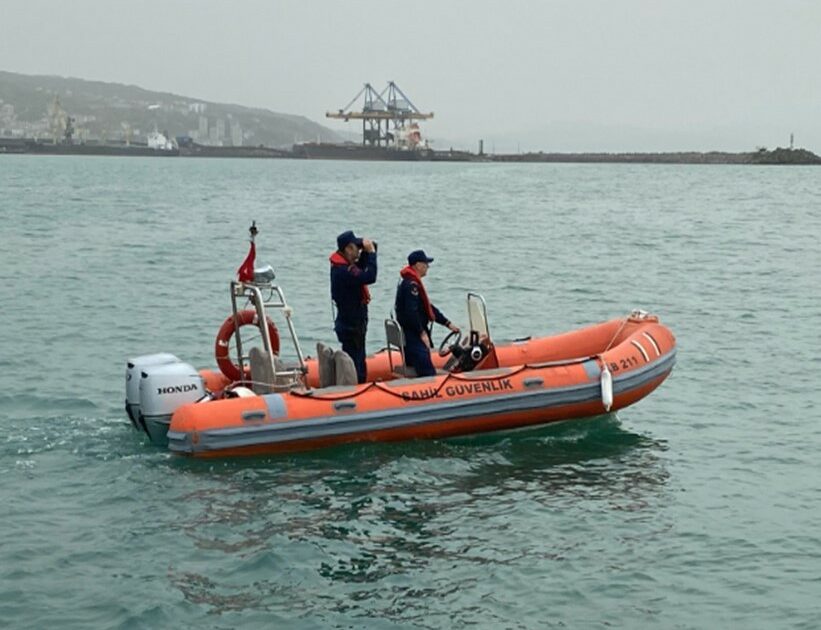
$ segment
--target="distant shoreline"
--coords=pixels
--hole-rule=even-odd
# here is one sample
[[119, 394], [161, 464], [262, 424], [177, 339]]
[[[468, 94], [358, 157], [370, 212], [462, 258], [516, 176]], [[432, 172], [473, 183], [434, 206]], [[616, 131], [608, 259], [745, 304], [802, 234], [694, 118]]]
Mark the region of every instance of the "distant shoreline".
[[439, 151], [428, 149], [417, 151], [402, 151], [380, 147], [371, 147], [355, 144], [332, 144], [310, 143], [294, 145], [291, 150], [266, 147], [219, 147], [200, 145], [192, 145], [168, 151], [150, 149], [146, 145], [118, 143], [84, 143], [62, 144], [45, 143], [32, 139], [0, 138], [0, 154], [136, 156], [147, 157], [210, 157], [379, 161], [483, 162], [522, 163], [591, 163], [749, 165], [821, 165], [821, 157], [805, 149], [780, 148], [737, 153], [713, 151], [707, 152], [585, 152], [581, 153], [537, 152], [510, 154], [480, 154], [457, 150]]
[[532, 153], [495, 156], [494, 161], [509, 162], [595, 163], [631, 163], [664, 164], [718, 164], [765, 165], [821, 165], [821, 157], [804, 149], [777, 148], [772, 150], [763, 149], [758, 151], [737, 153], [713, 151], [709, 152], [665, 152], [651, 153], [647, 152], [591, 153]]

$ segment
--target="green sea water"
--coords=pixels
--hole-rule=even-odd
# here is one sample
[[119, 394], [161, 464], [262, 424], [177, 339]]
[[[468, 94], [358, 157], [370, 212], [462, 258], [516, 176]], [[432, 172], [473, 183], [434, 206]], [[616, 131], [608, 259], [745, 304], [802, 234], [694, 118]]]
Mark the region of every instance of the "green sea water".
[[[821, 280], [821, 169], [810, 167], [393, 163], [0, 156], [0, 626], [12, 628], [547, 628], [818, 628], [821, 624]], [[378, 323], [389, 312], [399, 271], [409, 250], [423, 248], [436, 259], [426, 280], [432, 300], [455, 322], [465, 325], [465, 291], [481, 292], [488, 302], [491, 329], [496, 339], [545, 335], [624, 315], [637, 306], [657, 313], [678, 337], [678, 363], [671, 377], [649, 397], [617, 414], [514, 434], [399, 444], [357, 445], [301, 455], [202, 462], [172, 456], [131, 429], [123, 413], [125, 359], [166, 350], [199, 367], [213, 367], [213, 336], [230, 309], [228, 282], [246, 254], [250, 220], [259, 224], [258, 257], [277, 268], [306, 351], [319, 340], [333, 343], [327, 261], [337, 233], [350, 228], [379, 242], [380, 271], [371, 306], [370, 352], [385, 343]]]

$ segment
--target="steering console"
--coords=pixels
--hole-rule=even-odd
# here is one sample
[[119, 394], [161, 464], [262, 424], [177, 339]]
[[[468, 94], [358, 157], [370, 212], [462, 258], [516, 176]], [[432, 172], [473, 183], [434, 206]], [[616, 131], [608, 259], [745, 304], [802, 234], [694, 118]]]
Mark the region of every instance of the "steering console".
[[[444, 339], [439, 350], [440, 356], [445, 356], [452, 355], [443, 368], [447, 371], [454, 372], [466, 372], [472, 370], [477, 365], [486, 357], [490, 350], [488, 340], [480, 341], [479, 334], [475, 331], [471, 331], [469, 339], [462, 340], [461, 333], [453, 332]], [[455, 343], [446, 348], [448, 342], [455, 334], [459, 335]]]
[[[457, 330], [449, 333], [441, 342], [438, 352], [440, 357], [445, 357], [454, 352], [454, 349], [459, 347], [462, 340], [462, 336], [461, 331]], [[457, 339], [449, 345], [449, 343], [454, 336]]]

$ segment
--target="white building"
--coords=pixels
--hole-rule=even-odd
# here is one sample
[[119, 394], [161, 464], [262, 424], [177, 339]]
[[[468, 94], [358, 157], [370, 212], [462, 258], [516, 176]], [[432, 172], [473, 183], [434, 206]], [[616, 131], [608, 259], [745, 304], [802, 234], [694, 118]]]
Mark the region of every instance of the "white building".
[[243, 146], [243, 136], [241, 127], [238, 121], [231, 121], [231, 142], [233, 146]]

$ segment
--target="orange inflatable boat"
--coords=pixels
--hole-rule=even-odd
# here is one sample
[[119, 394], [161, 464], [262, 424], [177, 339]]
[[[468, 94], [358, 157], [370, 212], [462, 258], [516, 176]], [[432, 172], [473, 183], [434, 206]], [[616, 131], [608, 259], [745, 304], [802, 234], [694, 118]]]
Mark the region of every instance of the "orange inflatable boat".
[[[352, 442], [427, 439], [506, 430], [592, 416], [623, 408], [647, 396], [669, 376], [676, 360], [675, 336], [654, 316], [638, 310], [628, 316], [554, 336], [495, 344], [490, 333], [485, 302], [478, 294], [467, 294], [469, 332], [464, 339], [447, 337], [433, 357], [437, 375], [412, 379], [403, 363], [401, 331], [393, 320], [386, 320], [387, 348], [368, 358], [369, 383], [357, 385], [352, 361], [344, 353], [319, 346], [316, 359], [304, 359], [282, 289], [263, 275], [252, 282], [231, 282], [233, 312], [218, 333], [215, 352], [220, 371], [196, 370], [170, 354], [148, 355], [129, 360], [126, 377], [127, 409], [132, 422], [157, 442], [166, 442], [172, 452], [199, 457], [256, 455], [317, 449]], [[294, 344], [296, 359], [288, 366], [279, 359], [280, 333], [269, 316], [276, 310], [284, 316], [287, 332]], [[257, 335], [257, 345], [249, 348], [248, 330]], [[241, 308], [241, 300], [252, 308]]]

